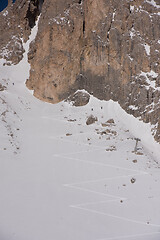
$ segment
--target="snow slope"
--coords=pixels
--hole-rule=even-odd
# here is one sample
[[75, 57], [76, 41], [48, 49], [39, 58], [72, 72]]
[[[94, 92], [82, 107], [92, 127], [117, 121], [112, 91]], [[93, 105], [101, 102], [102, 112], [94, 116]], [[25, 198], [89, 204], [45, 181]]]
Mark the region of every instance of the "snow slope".
[[[30, 67], [27, 61], [27, 54], [30, 42], [36, 37], [37, 24], [29, 40], [25, 46], [26, 51], [23, 59], [18, 65], [4, 66], [1, 59], [0, 76], [0, 83], [7, 88], [0, 92], [0, 188], [0, 240], [107, 240], [111, 239], [160, 240], [160, 167], [159, 163], [160, 155], [160, 145], [155, 142], [151, 134], [151, 126], [142, 122], [127, 114], [120, 108], [119, 104], [112, 101], [100, 101], [92, 96], [88, 105], [76, 108], [66, 102], [53, 105], [42, 102], [32, 96], [25, 86], [24, 82], [29, 76]], [[91, 113], [98, 118], [97, 122], [89, 126], [85, 123], [87, 118]], [[138, 144], [138, 149], [135, 153], [135, 137], [142, 139]], [[114, 119], [114, 123], [105, 123], [110, 119]]]

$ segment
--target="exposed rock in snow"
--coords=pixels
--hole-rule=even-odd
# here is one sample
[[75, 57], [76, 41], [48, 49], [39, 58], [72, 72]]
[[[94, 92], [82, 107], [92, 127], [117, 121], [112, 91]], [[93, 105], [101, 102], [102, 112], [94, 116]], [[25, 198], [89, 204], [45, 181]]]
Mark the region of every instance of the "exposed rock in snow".
[[86, 125], [90, 125], [96, 122], [97, 121], [98, 121], [97, 117], [96, 117], [92, 115], [91, 115], [87, 118]]
[[88, 93], [85, 91], [78, 90], [78, 91], [70, 96], [66, 99], [67, 102], [71, 102], [73, 106], [78, 106], [76, 107], [80, 106], [83, 106], [87, 104], [88, 104], [89, 100], [90, 100], [90, 96], [89, 93]]

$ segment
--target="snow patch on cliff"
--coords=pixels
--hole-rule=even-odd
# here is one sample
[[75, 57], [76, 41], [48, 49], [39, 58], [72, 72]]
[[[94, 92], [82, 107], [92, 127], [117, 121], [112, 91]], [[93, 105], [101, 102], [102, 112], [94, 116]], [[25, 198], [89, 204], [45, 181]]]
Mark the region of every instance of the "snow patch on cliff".
[[150, 53], [150, 46], [146, 43], [142, 45], [144, 46], [147, 56], [148, 55], [149, 57]]
[[156, 5], [158, 4], [153, 0], [146, 0], [146, 2], [150, 4], [156, 8], [160, 9], [160, 5]]
[[158, 77], [158, 73], [157, 73], [152, 70], [149, 72], [140, 72], [142, 73], [138, 76], [142, 76], [145, 77], [146, 81], [146, 83], [149, 85], [145, 86], [147, 90], [151, 87], [152, 88], [155, 90], [156, 90], [160, 91], [160, 87], [156, 87], [156, 80], [154, 80]]
[[8, 11], [6, 11], [8, 10], [4, 11], [3, 16], [7, 16], [8, 15]]

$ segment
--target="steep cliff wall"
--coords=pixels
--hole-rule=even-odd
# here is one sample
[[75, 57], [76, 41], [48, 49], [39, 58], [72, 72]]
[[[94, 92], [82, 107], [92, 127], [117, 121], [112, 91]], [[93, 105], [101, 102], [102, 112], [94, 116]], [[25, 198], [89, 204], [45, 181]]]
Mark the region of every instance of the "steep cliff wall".
[[0, 58], [3, 58], [7, 60], [7, 64], [9, 65], [11, 63], [16, 64], [22, 59], [24, 51], [22, 41], [22, 38], [25, 43], [27, 41], [31, 31], [31, 29], [35, 24], [38, 15], [40, 14], [43, 2], [43, 0], [32, 0], [28, 1], [24, 0], [17, 0], [13, 5], [12, 0], [9, 0], [9, 4], [7, 8], [3, 10], [0, 14]]
[[[160, 4], [159, 0], [107, 0], [46, 0], [43, 5], [41, 17], [39, 23], [39, 28], [36, 40], [31, 45], [29, 56], [29, 61], [31, 65], [30, 78], [27, 82], [27, 86], [34, 91], [34, 95], [42, 100], [54, 103], [62, 100], [78, 89], [85, 89], [98, 98], [107, 100], [112, 99], [119, 102], [126, 111], [147, 122], [151, 122], [155, 127], [155, 139], [160, 142], [160, 36]], [[23, 12], [31, 12], [34, 17], [33, 21], [24, 13], [15, 19], [21, 27], [22, 36], [26, 40], [31, 27], [33, 26], [36, 18], [40, 11], [32, 11], [38, 7], [34, 7], [31, 11], [31, 6], [37, 6], [35, 1], [30, 1], [30, 3], [24, 3]], [[17, 11], [15, 5], [12, 10]], [[16, 63], [19, 59], [14, 60]], [[19, 53], [18, 56], [23, 56]]]

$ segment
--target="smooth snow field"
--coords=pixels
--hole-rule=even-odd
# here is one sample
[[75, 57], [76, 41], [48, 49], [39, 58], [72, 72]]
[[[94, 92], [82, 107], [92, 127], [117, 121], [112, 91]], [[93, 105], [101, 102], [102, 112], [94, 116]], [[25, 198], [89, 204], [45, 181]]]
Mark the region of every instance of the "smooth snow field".
[[[0, 240], [112, 240], [116, 239], [127, 240], [160, 240], [160, 145], [155, 142], [151, 133], [151, 126], [140, 121], [122, 110], [118, 103], [111, 101], [101, 101], [91, 96], [89, 103], [83, 107], [75, 107], [65, 101], [54, 105], [37, 100], [26, 87], [25, 82], [29, 75], [30, 66], [27, 61], [28, 44], [35, 38], [37, 26], [33, 29], [30, 40], [24, 46], [26, 50], [23, 60], [17, 65], [3, 66], [4, 60], [1, 60], [0, 75], [0, 83], [7, 88], [0, 92]], [[87, 118], [91, 113], [99, 120], [91, 125], [86, 125]], [[136, 137], [141, 139], [135, 152]], [[110, 119], [114, 119], [111, 123], [105, 123]]]

